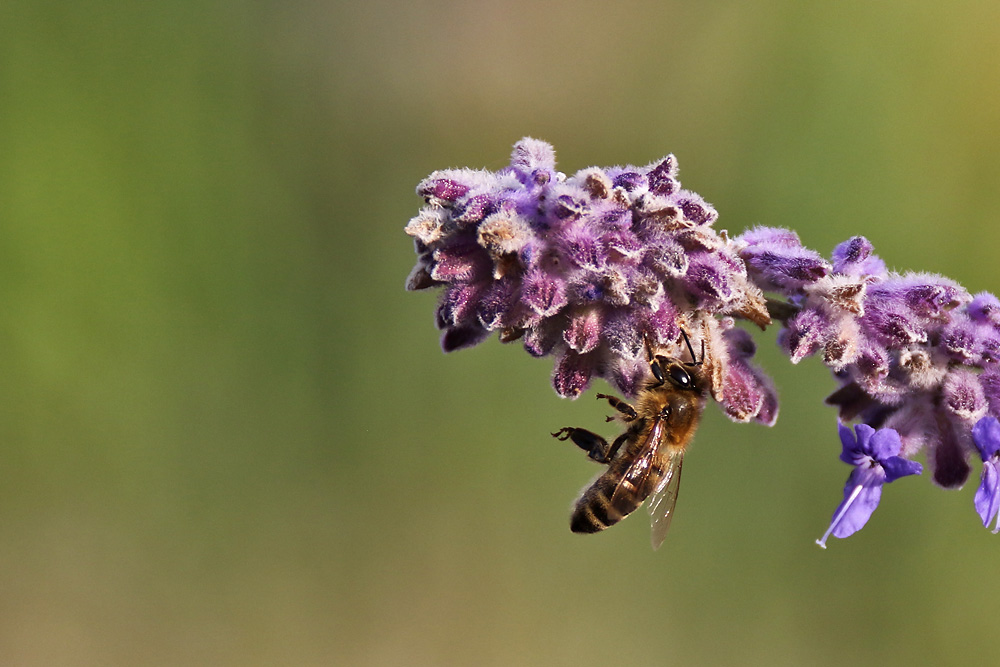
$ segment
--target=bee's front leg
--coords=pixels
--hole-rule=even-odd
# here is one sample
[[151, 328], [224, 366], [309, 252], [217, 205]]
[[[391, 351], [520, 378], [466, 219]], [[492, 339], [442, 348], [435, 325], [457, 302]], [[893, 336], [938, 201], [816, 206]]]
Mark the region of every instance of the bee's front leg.
[[588, 457], [599, 463], [606, 464], [611, 461], [626, 438], [626, 434], [621, 434], [611, 445], [601, 436], [585, 429], [572, 427], [565, 427], [551, 434], [558, 439], [564, 441], [568, 439], [588, 453]]
[[[597, 393], [596, 398], [601, 399], [606, 399], [613, 408], [623, 415], [626, 421], [633, 421], [638, 417], [637, 413], [631, 405], [620, 399], [614, 396]], [[607, 417], [606, 421], [613, 421], [614, 417]]]

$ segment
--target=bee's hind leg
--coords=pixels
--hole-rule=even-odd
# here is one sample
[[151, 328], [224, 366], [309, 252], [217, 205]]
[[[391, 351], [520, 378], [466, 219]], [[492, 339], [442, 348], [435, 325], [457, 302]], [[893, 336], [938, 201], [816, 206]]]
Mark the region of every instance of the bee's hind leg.
[[606, 464], [610, 462], [626, 439], [627, 434], [623, 434], [610, 444], [601, 436], [585, 429], [572, 427], [565, 427], [552, 434], [557, 439], [564, 441], [568, 439], [588, 453], [588, 457], [599, 463]]
[[[614, 396], [598, 393], [595, 398], [602, 399], [606, 399], [613, 408], [623, 415], [626, 421], [634, 421], [638, 416], [635, 410], [631, 405], [620, 399]], [[613, 421], [614, 417], [607, 417], [606, 421]]]

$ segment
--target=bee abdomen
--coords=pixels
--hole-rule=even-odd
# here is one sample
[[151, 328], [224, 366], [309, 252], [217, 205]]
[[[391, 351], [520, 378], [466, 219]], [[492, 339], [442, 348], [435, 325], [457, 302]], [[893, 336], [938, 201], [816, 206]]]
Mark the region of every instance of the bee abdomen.
[[626, 516], [637, 509], [644, 499], [632, 493], [620, 493], [612, 504], [611, 497], [618, 483], [618, 479], [605, 474], [596, 480], [594, 484], [586, 490], [577, 503], [571, 517], [571, 530], [576, 533], [594, 533], [605, 529], [619, 522]]

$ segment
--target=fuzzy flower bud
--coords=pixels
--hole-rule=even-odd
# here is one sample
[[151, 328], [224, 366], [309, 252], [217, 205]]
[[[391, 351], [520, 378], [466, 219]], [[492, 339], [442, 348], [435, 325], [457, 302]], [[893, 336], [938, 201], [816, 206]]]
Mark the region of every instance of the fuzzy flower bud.
[[946, 488], [961, 488], [971, 472], [969, 461], [976, 452], [973, 428], [986, 417], [1000, 417], [1000, 299], [985, 292], [973, 297], [955, 281], [928, 273], [889, 273], [866, 238], [854, 236], [833, 250], [829, 274], [799, 272], [797, 281], [790, 278], [798, 258], [809, 255], [799, 248], [797, 238], [787, 230], [756, 229], [736, 239], [753, 279], [788, 299], [789, 310], [777, 339], [794, 363], [819, 351], [841, 385], [827, 400], [839, 408], [841, 419], [859, 419], [863, 425], [876, 429], [889, 429], [899, 437], [899, 454], [908, 461], [924, 449], [936, 483]]
[[[772, 423], [777, 413], [777, 395], [768, 377], [750, 361], [741, 330], [733, 328], [733, 317], [744, 318], [764, 328], [770, 321], [762, 292], [750, 279], [738, 246], [712, 228], [719, 214], [699, 195], [681, 187], [676, 159], [671, 155], [644, 167], [586, 168], [567, 178], [557, 171], [551, 145], [528, 137], [515, 144], [509, 166], [496, 172], [455, 169], [434, 172], [416, 187], [426, 204], [404, 230], [417, 241], [418, 260], [406, 288], [444, 287], [436, 317], [445, 351], [475, 345], [496, 330], [503, 341], [520, 339], [532, 356], [555, 356], [552, 384], [561, 396], [575, 397], [584, 391], [594, 377], [602, 377], [628, 396], [636, 394], [649, 372], [644, 347], [675, 348], [683, 330], [704, 345], [715, 378], [713, 393], [731, 419]], [[796, 266], [787, 269], [783, 284], [798, 284], [830, 270], [818, 257], [803, 250]]]
[[[732, 421], [774, 424], [779, 408], [772, 381], [751, 361], [756, 349], [748, 331], [735, 325], [738, 318], [765, 328], [773, 318], [782, 321], [777, 343], [794, 364], [817, 354], [840, 385], [826, 400], [839, 409], [842, 460], [853, 467], [841, 502], [820, 542], [853, 534], [869, 521], [886, 483], [923, 471], [913, 458], [923, 455], [938, 486], [958, 489], [968, 480], [977, 453], [984, 466], [974, 505], [985, 526], [1000, 517], [1000, 299], [986, 292], [970, 295], [960, 284], [936, 274], [891, 272], [866, 238], [855, 235], [834, 248], [829, 259], [803, 246], [795, 231], [758, 226], [733, 239], [714, 228], [718, 212], [698, 194], [682, 188], [674, 155], [646, 166], [590, 167], [568, 177], [556, 170], [554, 149], [545, 142], [525, 137], [514, 146], [509, 165], [498, 171], [451, 169], [433, 172], [416, 187], [425, 204], [404, 230], [413, 239], [417, 260], [405, 283], [408, 290], [442, 288], [434, 317], [446, 352], [477, 345], [495, 332], [503, 343], [520, 340], [529, 355], [554, 357], [551, 383], [561, 397], [579, 397], [595, 378], [603, 378], [627, 396], [635, 396], [650, 381], [650, 352], [674, 355], [700, 348], [712, 398]], [[853, 431], [843, 421], [857, 421]]]

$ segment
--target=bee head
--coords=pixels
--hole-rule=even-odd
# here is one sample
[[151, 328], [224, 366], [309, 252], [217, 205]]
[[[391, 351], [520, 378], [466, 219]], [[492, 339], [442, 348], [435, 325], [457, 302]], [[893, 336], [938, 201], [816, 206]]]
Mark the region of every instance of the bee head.
[[701, 343], [701, 353], [700, 358], [696, 357], [693, 347], [686, 332], [682, 330], [682, 335], [691, 357], [691, 362], [682, 362], [678, 359], [653, 353], [648, 341], [646, 341], [647, 353], [650, 359], [650, 369], [658, 385], [663, 385], [668, 381], [679, 389], [696, 389], [696, 381], [694, 375], [686, 367], [694, 368], [703, 365], [705, 353], [704, 338]]

